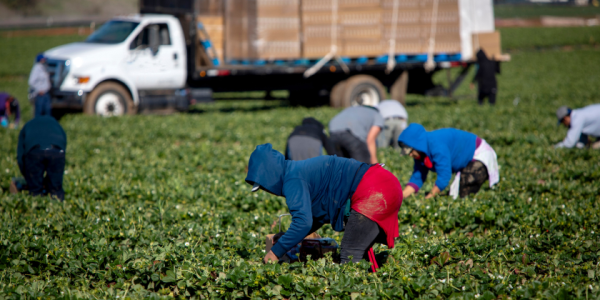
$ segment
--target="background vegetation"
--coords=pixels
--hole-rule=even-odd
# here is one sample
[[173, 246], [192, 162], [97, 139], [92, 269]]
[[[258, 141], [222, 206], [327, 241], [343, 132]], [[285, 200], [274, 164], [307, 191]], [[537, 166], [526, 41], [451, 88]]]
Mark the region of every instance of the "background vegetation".
[[[502, 179], [495, 189], [484, 188], [477, 196], [455, 201], [446, 196], [425, 200], [423, 194], [404, 200], [399, 216], [401, 236], [394, 249], [376, 248], [379, 258], [388, 262], [375, 274], [366, 272], [366, 264], [340, 266], [324, 260], [301, 265], [262, 265], [264, 238], [277, 215], [286, 212], [284, 199], [264, 193], [250, 194], [244, 179], [248, 156], [257, 144], [270, 143], [283, 152], [287, 136], [303, 117], [312, 116], [326, 124], [339, 110], [326, 107], [310, 109], [289, 107], [285, 101], [224, 101], [196, 107], [190, 114], [101, 118], [75, 114], [61, 119], [69, 139], [65, 177], [66, 202], [7, 193], [9, 179], [20, 176], [15, 157], [18, 131], [0, 130], [0, 260], [0, 298], [156, 298], [160, 297], [231, 298], [329, 298], [334, 299], [441, 298], [487, 299], [506, 298], [594, 299], [600, 297], [599, 272], [600, 152], [589, 150], [553, 150], [552, 145], [564, 137], [566, 129], [556, 126], [555, 109], [564, 104], [577, 107], [600, 102], [600, 56], [597, 48], [586, 43], [586, 34], [599, 34], [587, 28], [561, 29], [511, 29], [503, 32], [503, 43], [511, 45], [512, 61], [501, 66], [498, 106], [478, 106], [473, 98], [459, 101], [409, 96], [407, 108], [411, 122], [421, 122], [428, 130], [450, 126], [474, 132], [489, 142], [498, 153]], [[31, 113], [25, 97], [27, 76], [35, 54], [53, 46], [83, 38], [77, 36], [48, 38], [2, 38], [0, 73], [0, 89], [16, 94], [30, 117]], [[413, 163], [390, 148], [380, 152], [380, 160], [404, 183], [409, 179]], [[544, 46], [589, 45], [585, 47], [535, 49], [542, 41]], [[320, 233], [340, 240], [342, 235], [326, 227]], [[525, 38], [550, 34], [555, 42]], [[473, 94], [465, 85], [458, 93]], [[423, 190], [432, 189], [433, 176]]]

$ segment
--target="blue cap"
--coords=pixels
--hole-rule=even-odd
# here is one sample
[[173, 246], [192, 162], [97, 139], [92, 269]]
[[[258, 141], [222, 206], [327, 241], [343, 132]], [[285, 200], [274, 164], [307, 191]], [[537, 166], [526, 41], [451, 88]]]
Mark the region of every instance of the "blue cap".
[[36, 57], [36, 62], [40, 62], [41, 60], [45, 58], [43, 53], [39, 53]]

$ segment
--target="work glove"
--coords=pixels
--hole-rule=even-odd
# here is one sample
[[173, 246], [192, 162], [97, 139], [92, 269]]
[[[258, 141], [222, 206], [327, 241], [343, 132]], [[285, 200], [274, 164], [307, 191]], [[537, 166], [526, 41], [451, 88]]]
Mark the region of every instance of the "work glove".
[[8, 122], [7, 118], [6, 117], [2, 117], [0, 123], [1, 126], [5, 128], [7, 128], [9, 123]]

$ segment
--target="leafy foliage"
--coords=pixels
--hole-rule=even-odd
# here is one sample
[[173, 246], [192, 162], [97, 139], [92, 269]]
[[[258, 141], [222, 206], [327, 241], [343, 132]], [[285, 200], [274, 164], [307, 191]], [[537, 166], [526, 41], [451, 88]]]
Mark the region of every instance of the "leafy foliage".
[[[339, 111], [331, 108], [290, 108], [285, 102], [227, 101], [196, 107], [194, 113], [165, 116], [132, 116], [106, 119], [72, 114], [60, 120], [69, 138], [65, 176], [66, 202], [7, 193], [8, 180], [20, 174], [15, 160], [18, 131], [1, 131], [0, 183], [0, 297], [9, 299], [32, 298], [155, 298], [168, 297], [277, 299], [282, 298], [372, 299], [387, 298], [462, 298], [466, 299], [525, 298], [598, 298], [599, 215], [600, 152], [589, 150], [555, 150], [550, 146], [564, 137], [565, 129], [557, 127], [553, 111], [563, 103], [577, 108], [600, 100], [598, 64], [600, 57], [594, 50], [556, 51], [514, 53], [512, 62], [504, 64], [497, 107], [479, 106], [473, 100], [456, 101], [410, 96], [407, 108], [412, 122], [422, 123], [429, 129], [451, 126], [474, 132], [488, 141], [498, 152], [502, 179], [494, 189], [484, 188], [477, 196], [453, 201], [448, 195], [424, 200], [423, 193], [404, 200], [399, 216], [401, 236], [393, 249], [375, 247], [379, 258], [387, 261], [377, 273], [368, 273], [368, 263], [336, 265], [328, 259], [301, 264], [262, 265], [264, 239], [275, 216], [286, 211], [284, 199], [264, 193], [250, 193], [244, 179], [248, 156], [257, 144], [268, 142], [283, 151], [288, 133], [308, 115], [326, 123]], [[390, 148], [380, 152], [380, 160], [404, 183], [409, 179], [413, 163]], [[342, 235], [326, 227], [319, 234], [341, 240]], [[434, 178], [430, 178], [423, 190], [431, 189]]]

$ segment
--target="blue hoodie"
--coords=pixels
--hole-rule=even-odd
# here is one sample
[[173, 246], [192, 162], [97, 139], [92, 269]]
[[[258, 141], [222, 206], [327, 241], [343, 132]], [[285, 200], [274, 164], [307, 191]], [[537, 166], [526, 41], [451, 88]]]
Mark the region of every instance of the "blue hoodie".
[[352, 159], [340, 158], [336, 156], [321, 156], [301, 161], [286, 160], [280, 152], [273, 150], [271, 144], [258, 145], [250, 157], [246, 182], [252, 185], [256, 183], [260, 184], [260, 188], [278, 196], [284, 196], [292, 218], [292, 223], [287, 231], [271, 249], [277, 257], [281, 257], [289, 250], [309, 234], [312, 228], [318, 228], [324, 224], [330, 223], [335, 231], [343, 231], [344, 210], [348, 199], [350, 199], [370, 165]]
[[[435, 184], [440, 190], [444, 190], [449, 184], [452, 174], [457, 172], [464, 168], [473, 158], [476, 146], [477, 135], [464, 131], [451, 128], [446, 128], [427, 132], [422, 125], [413, 123], [405, 129], [399, 137], [398, 141], [423, 153], [431, 160], [433, 166], [431, 170], [437, 173], [437, 179]], [[408, 183], [420, 189], [427, 177], [429, 170], [425, 165], [423, 160], [415, 160], [413, 173]]]

